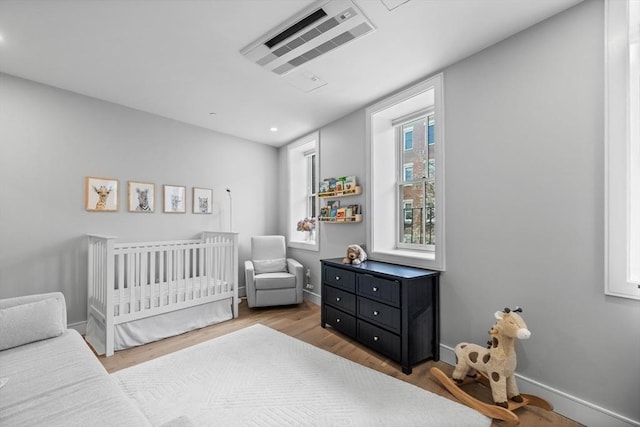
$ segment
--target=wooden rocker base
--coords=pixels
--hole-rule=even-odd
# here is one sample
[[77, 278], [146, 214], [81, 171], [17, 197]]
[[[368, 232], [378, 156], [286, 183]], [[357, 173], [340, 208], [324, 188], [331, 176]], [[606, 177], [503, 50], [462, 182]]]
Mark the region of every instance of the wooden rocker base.
[[470, 407], [491, 418], [506, 421], [507, 423], [516, 425], [520, 422], [518, 416], [513, 412], [517, 409], [527, 405], [538, 407], [549, 411], [553, 410], [552, 405], [544, 399], [534, 395], [522, 394], [523, 402], [518, 402], [508, 401], [508, 408], [504, 408], [493, 403], [487, 403], [473, 397], [460, 387], [473, 382], [478, 382], [490, 388], [489, 381], [487, 377], [478, 372], [475, 377], [467, 377], [460, 385], [438, 368], [433, 367], [429, 370], [433, 376], [455, 397], [461, 402]]

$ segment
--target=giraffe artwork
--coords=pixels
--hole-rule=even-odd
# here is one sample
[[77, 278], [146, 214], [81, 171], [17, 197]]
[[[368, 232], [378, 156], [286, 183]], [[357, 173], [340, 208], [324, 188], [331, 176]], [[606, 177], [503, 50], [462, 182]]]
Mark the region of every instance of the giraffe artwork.
[[489, 332], [491, 338], [486, 349], [476, 344], [460, 343], [455, 347], [456, 363], [452, 376], [456, 382], [462, 383], [466, 375], [474, 376], [477, 370], [483, 373], [489, 378], [493, 401], [497, 405], [507, 409], [509, 399], [515, 402], [522, 402], [523, 399], [519, 392], [514, 374], [516, 367], [516, 358], [515, 343], [516, 339], [529, 339], [531, 333], [523, 319], [519, 314], [523, 310], [519, 308], [512, 310], [506, 308], [495, 313], [496, 322]]
[[98, 194], [98, 200], [95, 207], [96, 210], [107, 210], [107, 203], [108, 197], [112, 190], [112, 187], [107, 188], [107, 187], [103, 185], [99, 187], [93, 186], [94, 191]]

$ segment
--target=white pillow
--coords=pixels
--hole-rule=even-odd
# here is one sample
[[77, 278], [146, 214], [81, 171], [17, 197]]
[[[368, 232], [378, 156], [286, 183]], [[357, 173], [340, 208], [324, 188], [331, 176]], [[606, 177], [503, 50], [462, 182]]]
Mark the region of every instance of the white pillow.
[[287, 272], [287, 266], [285, 258], [277, 258], [279, 259], [261, 260], [252, 260], [254, 267], [255, 274], [271, 273], [280, 272]]
[[25, 344], [58, 336], [64, 332], [64, 328], [61, 313], [61, 304], [57, 298], [50, 298], [39, 301], [11, 307], [0, 310], [0, 350], [5, 350]]

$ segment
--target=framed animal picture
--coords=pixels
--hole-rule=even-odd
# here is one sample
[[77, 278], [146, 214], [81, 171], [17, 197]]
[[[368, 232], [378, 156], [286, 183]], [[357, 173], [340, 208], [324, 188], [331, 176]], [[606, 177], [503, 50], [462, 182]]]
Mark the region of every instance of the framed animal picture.
[[153, 213], [155, 204], [155, 184], [146, 182], [128, 181], [128, 202], [129, 212], [148, 213]]
[[119, 198], [118, 189], [118, 180], [110, 178], [86, 177], [85, 180], [85, 208], [87, 211], [98, 212], [113, 212], [118, 211], [118, 202]]
[[193, 187], [193, 193], [192, 197], [193, 211], [194, 214], [212, 214], [212, 189]]
[[164, 213], [186, 213], [186, 186], [163, 185], [163, 193]]

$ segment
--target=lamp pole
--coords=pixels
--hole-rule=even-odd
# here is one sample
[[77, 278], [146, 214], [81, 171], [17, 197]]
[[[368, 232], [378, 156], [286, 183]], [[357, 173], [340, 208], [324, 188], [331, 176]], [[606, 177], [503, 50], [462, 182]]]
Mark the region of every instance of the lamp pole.
[[226, 190], [227, 194], [228, 192], [229, 200], [229, 205], [230, 211], [229, 215], [230, 217], [229, 219], [230, 227], [229, 231], [231, 232], [233, 228], [232, 227], [232, 200], [231, 191], [228, 187]]

